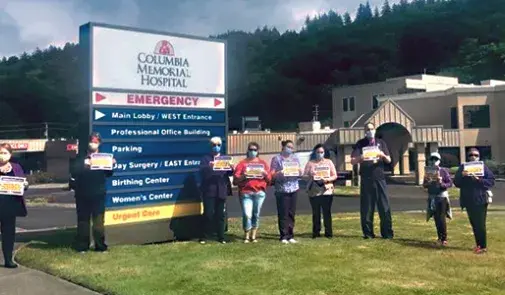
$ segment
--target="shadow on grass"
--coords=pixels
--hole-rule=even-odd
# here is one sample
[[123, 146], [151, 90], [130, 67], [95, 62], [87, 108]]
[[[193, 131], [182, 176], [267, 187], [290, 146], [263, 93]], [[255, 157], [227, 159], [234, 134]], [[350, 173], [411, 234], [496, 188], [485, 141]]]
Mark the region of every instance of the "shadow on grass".
[[433, 241], [427, 241], [410, 239], [398, 238], [391, 240], [395, 243], [405, 246], [416, 248], [429, 249], [450, 250], [464, 251], [468, 251], [468, 248], [450, 246], [442, 247], [438, 245]]

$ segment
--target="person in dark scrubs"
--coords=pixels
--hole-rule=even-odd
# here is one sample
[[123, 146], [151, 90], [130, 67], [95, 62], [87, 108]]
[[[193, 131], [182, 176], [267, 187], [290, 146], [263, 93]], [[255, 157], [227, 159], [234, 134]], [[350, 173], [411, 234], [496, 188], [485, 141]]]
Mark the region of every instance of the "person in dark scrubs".
[[448, 246], [447, 237], [447, 225], [446, 220], [447, 218], [452, 219], [452, 212], [450, 205], [449, 195], [447, 190], [453, 185], [448, 168], [440, 167], [441, 160], [441, 156], [437, 151], [430, 154], [429, 164], [432, 169], [437, 171], [436, 175], [425, 175], [423, 182], [423, 187], [428, 191], [427, 221], [432, 217], [434, 218], [438, 237], [437, 244], [441, 246]]
[[[472, 227], [475, 239], [476, 245], [473, 252], [477, 254], [482, 254], [487, 252], [487, 247], [486, 224], [488, 206], [492, 199], [492, 194], [491, 189], [495, 184], [495, 177], [491, 170], [484, 164], [484, 176], [476, 176], [465, 171], [465, 166], [463, 163], [456, 172], [454, 183], [456, 187], [460, 188], [460, 204], [461, 208], [466, 208], [468, 217]], [[480, 155], [479, 150], [473, 148], [469, 150], [468, 155], [469, 162], [478, 161], [480, 160]]]
[[[13, 260], [13, 254], [15, 239], [16, 217], [23, 217], [27, 216], [27, 211], [24, 199], [22, 196], [10, 195], [0, 195], [0, 228], [2, 236], [2, 248], [4, 259], [4, 266], [7, 268], [17, 268], [18, 266]], [[24, 178], [24, 172], [22, 168], [19, 164], [11, 162], [12, 148], [9, 144], [0, 144], [0, 176], [20, 177]], [[29, 184], [25, 181], [24, 185], [26, 190]]]
[[92, 219], [92, 229], [95, 251], [99, 252], [103, 252], [107, 251], [108, 247], [105, 241], [104, 216], [105, 212], [106, 178], [113, 176], [113, 170], [90, 170], [90, 159], [92, 154], [99, 152], [99, 147], [101, 143], [101, 136], [97, 133], [92, 133], [89, 138], [88, 148], [88, 152], [84, 155], [78, 157], [72, 170], [71, 176], [74, 183], [77, 215], [77, 235], [74, 247], [75, 250], [82, 253], [89, 250], [90, 244], [90, 222]]
[[226, 197], [231, 194], [231, 183], [230, 178], [233, 174], [233, 164], [230, 171], [213, 171], [214, 158], [221, 155], [221, 151], [222, 141], [220, 137], [213, 137], [210, 141], [211, 152], [203, 157], [200, 163], [200, 173], [202, 182], [200, 187], [202, 195], [203, 204], [202, 233], [200, 240], [200, 244], [206, 244], [206, 241], [210, 239], [215, 231], [217, 234], [217, 238], [220, 243], [226, 244], [224, 233], [226, 226]]
[[[384, 164], [391, 164], [391, 159], [387, 145], [382, 139], [375, 138], [376, 128], [374, 124], [370, 122], [365, 125], [365, 138], [359, 140], [356, 144], [351, 156], [351, 162], [353, 165], [360, 164], [361, 187], [360, 192], [360, 209], [362, 232], [365, 239], [375, 238], [373, 223], [375, 207], [377, 205], [379, 211], [381, 236], [385, 239], [392, 239], [394, 235], [392, 224], [391, 210], [387, 193], [387, 187], [384, 172]], [[363, 149], [368, 147], [376, 147], [379, 151], [376, 159], [372, 160], [366, 159], [363, 155]]]

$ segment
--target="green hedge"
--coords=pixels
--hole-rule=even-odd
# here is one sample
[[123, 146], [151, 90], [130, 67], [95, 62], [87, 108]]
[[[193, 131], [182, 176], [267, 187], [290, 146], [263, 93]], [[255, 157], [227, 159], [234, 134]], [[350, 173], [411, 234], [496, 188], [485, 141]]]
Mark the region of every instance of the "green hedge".
[[36, 172], [34, 173], [26, 176], [27, 180], [30, 184], [38, 184], [59, 183], [63, 183], [68, 182], [68, 179], [60, 179], [56, 177], [53, 174], [45, 172]]

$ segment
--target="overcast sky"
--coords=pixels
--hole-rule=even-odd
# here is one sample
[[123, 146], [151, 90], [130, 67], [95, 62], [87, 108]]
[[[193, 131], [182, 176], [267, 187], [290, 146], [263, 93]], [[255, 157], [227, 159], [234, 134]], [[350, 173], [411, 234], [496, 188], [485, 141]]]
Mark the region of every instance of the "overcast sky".
[[[138, 27], [172, 32], [206, 36], [233, 30], [253, 30], [259, 26], [276, 26], [281, 32], [287, 29], [300, 30], [307, 15], [314, 15], [332, 9], [340, 13], [348, 12], [354, 15], [361, 1], [357, 0], [0, 0], [0, 56], [17, 55], [24, 51], [31, 52], [37, 47], [44, 48], [50, 45], [63, 45], [67, 42], [76, 42], [78, 38], [78, 26], [91, 21]], [[383, 0], [369, 0], [372, 7], [382, 5]], [[399, 1], [390, 0], [391, 4]]]

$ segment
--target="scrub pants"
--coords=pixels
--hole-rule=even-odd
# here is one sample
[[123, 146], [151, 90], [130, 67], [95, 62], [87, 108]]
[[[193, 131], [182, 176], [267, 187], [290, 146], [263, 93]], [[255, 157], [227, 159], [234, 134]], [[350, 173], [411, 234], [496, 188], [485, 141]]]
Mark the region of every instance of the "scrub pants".
[[386, 180], [376, 180], [369, 178], [363, 178], [362, 176], [361, 185], [360, 210], [362, 231], [364, 238], [375, 238], [373, 223], [375, 207], [377, 204], [380, 218], [380, 226], [381, 236], [384, 238], [393, 238], [394, 235], [392, 227], [392, 222], [391, 211], [387, 194]]
[[481, 247], [483, 249], [487, 248], [487, 244], [486, 225], [487, 214], [488, 204], [481, 205], [472, 205], [467, 207], [467, 213], [471, 224], [475, 239], [476, 245]]
[[12, 261], [13, 252], [15, 240], [16, 216], [0, 216], [0, 228], [2, 236], [2, 249], [5, 263]]
[[90, 242], [90, 224], [92, 220], [92, 231], [96, 251], [106, 251], [108, 247], [105, 242], [104, 216], [105, 210], [105, 196], [100, 196], [86, 197], [76, 196], [77, 224], [77, 235], [75, 249], [78, 251], [85, 251], [89, 250]]

